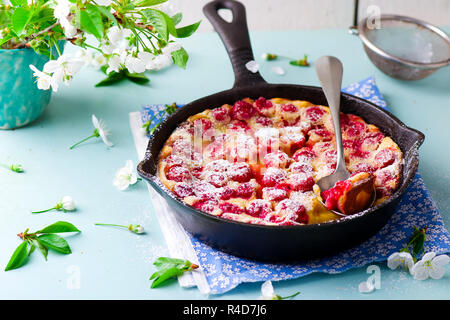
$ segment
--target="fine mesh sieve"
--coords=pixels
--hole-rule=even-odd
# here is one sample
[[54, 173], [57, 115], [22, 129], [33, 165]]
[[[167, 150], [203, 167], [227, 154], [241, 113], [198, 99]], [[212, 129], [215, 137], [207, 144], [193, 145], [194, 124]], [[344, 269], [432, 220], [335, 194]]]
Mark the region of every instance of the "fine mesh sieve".
[[406, 80], [417, 80], [426, 77], [440, 68], [450, 64], [450, 38], [445, 32], [434, 26], [426, 22], [410, 17], [395, 15], [381, 15], [379, 21], [379, 25], [377, 28], [373, 22], [369, 23], [368, 17], [359, 22], [357, 27], [351, 27], [350, 32], [359, 36], [363, 43], [364, 48], [369, 58], [381, 71], [394, 78]]

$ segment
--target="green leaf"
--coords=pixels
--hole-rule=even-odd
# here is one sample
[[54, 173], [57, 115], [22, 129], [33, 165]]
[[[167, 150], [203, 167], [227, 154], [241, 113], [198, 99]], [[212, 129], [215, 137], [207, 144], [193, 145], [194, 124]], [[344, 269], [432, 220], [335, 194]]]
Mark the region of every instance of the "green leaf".
[[191, 270], [199, 266], [192, 267], [194, 266], [190, 261], [181, 259], [165, 257], [160, 257], [152, 263], [157, 267], [158, 271], [157, 271], [151, 275], [150, 280], [154, 280], [151, 286], [151, 288], [157, 287], [169, 279], [175, 277], [184, 273]]
[[20, 7], [19, 7], [14, 10], [14, 12], [11, 18], [13, 31], [19, 36], [22, 34], [26, 26], [32, 15], [32, 12], [24, 8]]
[[28, 243], [27, 241], [23, 241], [16, 249], [13, 254], [8, 263], [5, 269], [5, 271], [16, 269], [24, 265], [27, 259], [28, 255]]
[[191, 36], [198, 28], [201, 22], [202, 21], [198, 21], [198, 22], [187, 26], [176, 29], [176, 34], [174, 34], [172, 35], [178, 38], [185, 38]]
[[63, 221], [59, 221], [55, 223], [44, 228], [34, 233], [45, 234], [61, 233], [74, 232], [82, 232], [78, 229], [72, 224], [68, 222]]
[[82, 30], [92, 34], [98, 39], [101, 39], [103, 36], [103, 25], [102, 18], [100, 12], [96, 6], [88, 4], [85, 10], [80, 10], [80, 22]]
[[171, 17], [173, 18], [171, 18], [175, 26], [181, 22], [182, 18], [182, 13], [180, 13], [182, 12], [178, 13], [173, 16]]
[[174, 63], [178, 66], [184, 69], [186, 68], [186, 65], [189, 57], [187, 52], [186, 52], [184, 48], [182, 48], [180, 49], [171, 53]]
[[28, 4], [27, 5], [27, 0], [10, 0], [11, 4], [16, 7], [19, 6], [27, 6]]
[[123, 71], [119, 71], [121, 72], [112, 72], [104, 79], [96, 84], [95, 87], [97, 87], [108, 86], [119, 82], [126, 78], [126, 73]]
[[101, 6], [97, 6], [97, 8], [103, 16], [107, 17], [113, 24], [113, 25], [117, 25], [118, 23], [116, 19], [112, 13], [111, 12], [109, 7]]
[[126, 75], [129, 80], [135, 83], [140, 84], [142, 85], [147, 83], [151, 81], [142, 73], [128, 73], [127, 71]]
[[155, 260], [153, 264], [159, 269], [170, 267], [174, 266], [183, 268], [185, 267], [189, 267], [193, 264], [190, 261], [182, 259], [166, 257], [159, 257], [159, 258]]
[[166, 269], [157, 271], [150, 278], [150, 280], [154, 279], [154, 280], [151, 285], [151, 288], [156, 288], [169, 279], [180, 275], [184, 273], [187, 270], [184, 270], [174, 267]]
[[49, 248], [64, 254], [68, 254], [72, 253], [72, 252], [69, 245], [65, 239], [55, 234], [46, 234], [42, 235], [37, 238], [39, 242], [40, 242], [45, 246]]
[[152, 6], [166, 2], [168, 1], [166, 0], [139, 0], [134, 3], [135, 7], [147, 7]]
[[38, 239], [32, 239], [30, 245], [32, 245], [33, 248], [37, 247], [44, 257], [46, 261], [47, 260], [48, 252], [48, 248], [43, 245]]
[[155, 29], [163, 40], [168, 41], [169, 33], [172, 33], [175, 28], [173, 21], [164, 13], [158, 10], [148, 8], [150, 9], [141, 10], [150, 23]]

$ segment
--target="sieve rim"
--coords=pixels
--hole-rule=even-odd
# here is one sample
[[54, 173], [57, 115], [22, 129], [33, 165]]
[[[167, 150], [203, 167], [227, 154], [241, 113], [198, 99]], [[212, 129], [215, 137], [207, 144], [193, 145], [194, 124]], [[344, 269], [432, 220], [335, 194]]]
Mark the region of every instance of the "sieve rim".
[[[367, 38], [367, 21], [370, 17], [366, 17], [358, 23], [357, 30], [357, 34], [366, 46], [379, 55], [387, 59], [412, 67], [426, 69], [430, 69], [439, 68], [450, 64], [450, 57], [444, 60], [433, 62], [419, 62], [398, 57], [387, 52], [376, 45]], [[418, 25], [427, 29], [438, 35], [441, 38], [450, 46], [450, 37], [442, 30], [436, 26], [422, 20], [406, 16], [389, 14], [380, 15], [380, 20], [398, 20]]]

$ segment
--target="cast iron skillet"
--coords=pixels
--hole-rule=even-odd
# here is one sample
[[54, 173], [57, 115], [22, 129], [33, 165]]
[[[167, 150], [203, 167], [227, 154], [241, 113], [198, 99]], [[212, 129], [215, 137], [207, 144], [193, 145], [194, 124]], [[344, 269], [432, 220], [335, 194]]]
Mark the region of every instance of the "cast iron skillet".
[[[281, 98], [306, 100], [315, 104], [328, 105], [320, 87], [284, 84], [267, 84], [258, 73], [250, 73], [244, 65], [253, 58], [247, 26], [244, 6], [238, 2], [230, 0], [217, 0], [209, 3], [204, 7], [203, 11], [221, 37], [227, 49], [235, 74], [235, 83], [232, 89], [217, 93], [194, 101], [179, 109], [160, 124], [158, 128], [150, 138], [144, 160], [139, 163], [137, 170], [168, 203], [175, 212], [177, 219], [185, 229], [197, 238], [215, 248], [237, 256], [264, 261], [298, 261], [328, 255], [359, 244], [371, 237], [384, 226], [395, 210], [403, 193], [415, 176], [418, 165], [418, 148], [425, 138], [421, 132], [407, 127], [398, 119], [388, 112], [367, 101], [348, 94], [342, 94], [341, 109], [344, 113], [351, 113], [361, 116], [366, 121], [377, 126], [397, 143], [403, 152], [405, 160], [402, 173], [402, 181], [398, 190], [385, 202], [355, 215], [330, 222], [300, 226], [271, 226], [255, 225], [237, 222], [210, 215], [194, 208], [177, 199], [158, 179], [157, 172], [158, 156], [162, 147], [176, 127], [190, 116], [211, 108], [233, 103], [243, 98], [248, 97], [255, 99], [261, 96], [268, 98], [282, 97]], [[229, 23], [223, 20], [216, 12], [222, 8], [230, 9], [233, 14], [233, 21]]]

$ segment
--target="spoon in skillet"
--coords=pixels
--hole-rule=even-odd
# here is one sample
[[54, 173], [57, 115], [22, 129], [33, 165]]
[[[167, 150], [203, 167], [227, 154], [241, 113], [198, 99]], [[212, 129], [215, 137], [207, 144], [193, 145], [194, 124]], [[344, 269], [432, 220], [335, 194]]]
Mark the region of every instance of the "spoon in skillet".
[[337, 158], [336, 168], [333, 174], [319, 179], [316, 183], [320, 189], [321, 195], [320, 199], [325, 198], [325, 203], [321, 203], [334, 213], [341, 216], [347, 216], [361, 211], [369, 207], [374, 203], [376, 196], [374, 185], [373, 176], [367, 173], [359, 173], [351, 177], [349, 172], [346, 167], [340, 123], [340, 110], [341, 88], [343, 69], [342, 64], [336, 57], [328, 56], [321, 56], [315, 63], [316, 72], [327, 100], [332, 117], [336, 140]]

